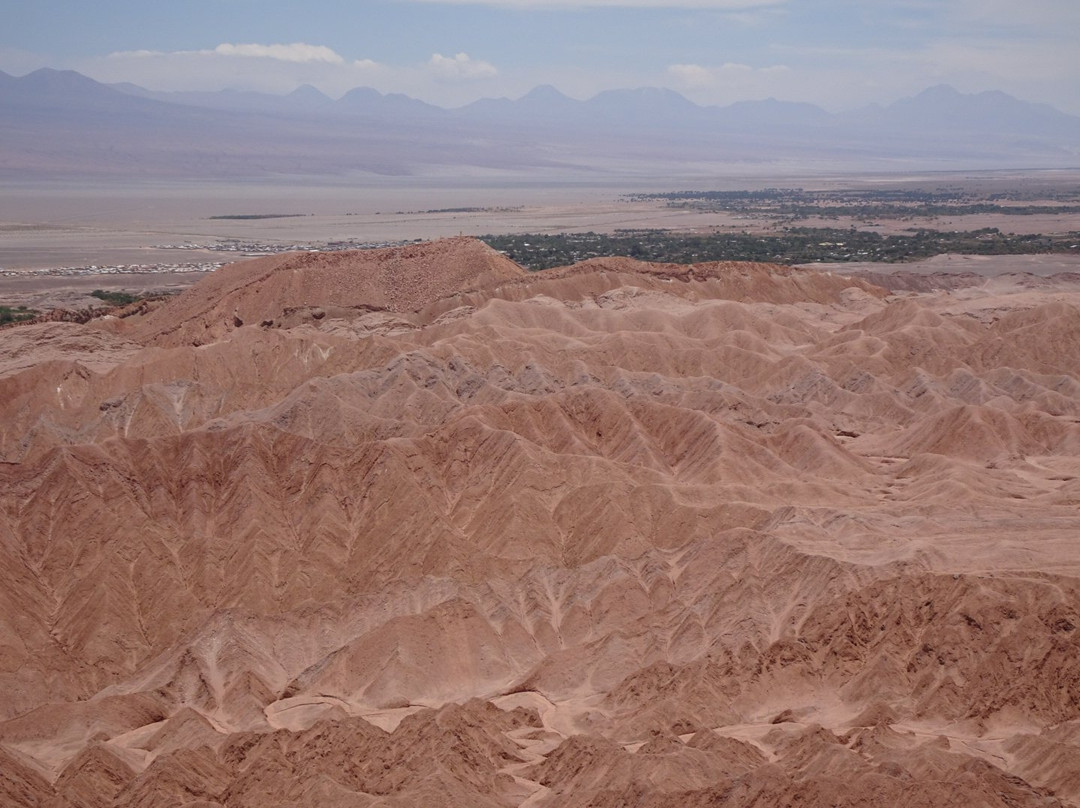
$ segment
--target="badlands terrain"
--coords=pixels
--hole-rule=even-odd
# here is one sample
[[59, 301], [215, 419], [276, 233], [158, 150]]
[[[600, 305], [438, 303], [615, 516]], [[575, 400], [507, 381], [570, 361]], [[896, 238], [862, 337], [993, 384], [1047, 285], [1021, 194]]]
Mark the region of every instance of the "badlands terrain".
[[531, 275], [478, 240], [455, 238], [377, 251], [273, 255], [223, 267], [177, 296], [85, 322], [37, 322], [0, 331], [0, 806], [189, 806], [193, 808], [395, 806], [1080, 806], [1080, 278], [1075, 273], [861, 277], [766, 264], [667, 265], [607, 257]]

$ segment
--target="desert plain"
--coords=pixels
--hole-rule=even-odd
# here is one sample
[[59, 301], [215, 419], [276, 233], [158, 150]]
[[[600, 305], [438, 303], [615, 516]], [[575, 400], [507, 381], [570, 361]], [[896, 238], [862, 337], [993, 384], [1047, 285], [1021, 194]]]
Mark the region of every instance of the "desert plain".
[[[532, 274], [471, 235], [650, 228], [768, 230], [774, 224], [627, 200], [611, 189], [468, 193], [322, 201], [242, 196], [190, 206], [188, 198], [122, 193], [118, 209], [35, 188], [0, 208], [0, 304], [87, 308], [91, 288], [175, 293], [77, 319], [49, 318], [0, 330], [0, 804], [24, 806], [827, 806], [1078, 806], [1080, 795], [1080, 260], [1065, 255], [941, 256], [913, 264], [648, 263], [612, 255]], [[45, 268], [169, 263], [180, 240], [205, 246], [227, 239], [282, 245], [340, 240], [403, 242], [372, 249], [238, 256], [207, 250], [198, 260], [238, 260], [212, 272], [47, 274]], [[948, 220], [949, 230], [997, 226], [1063, 233], [1080, 230], [1076, 214]], [[1042, 176], [952, 178], [948, 182], [1044, 183]], [[901, 227], [894, 221], [850, 221], [858, 227]], [[211, 219], [246, 214], [289, 218]]]

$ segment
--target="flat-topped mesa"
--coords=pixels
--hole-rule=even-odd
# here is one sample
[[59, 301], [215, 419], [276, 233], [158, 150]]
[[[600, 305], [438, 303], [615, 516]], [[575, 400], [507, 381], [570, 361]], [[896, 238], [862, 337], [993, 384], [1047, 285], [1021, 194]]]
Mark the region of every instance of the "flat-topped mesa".
[[227, 265], [150, 315], [137, 327], [136, 336], [142, 341], [161, 345], [206, 344], [245, 324], [269, 324], [298, 311], [334, 310], [383, 309], [395, 312], [414, 312], [445, 296], [524, 275], [526, 271], [506, 257], [475, 238], [459, 237], [389, 248], [334, 252], [288, 253]]

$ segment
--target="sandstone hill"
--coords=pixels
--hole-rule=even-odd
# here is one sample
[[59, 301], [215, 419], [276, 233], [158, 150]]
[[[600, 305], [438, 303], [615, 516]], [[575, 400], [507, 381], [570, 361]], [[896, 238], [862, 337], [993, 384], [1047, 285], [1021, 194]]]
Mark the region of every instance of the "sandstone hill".
[[5, 330], [0, 357], [0, 805], [25, 806], [679, 806], [1080, 806], [1080, 299], [1074, 289], [993, 286], [891, 295], [866, 281], [763, 264], [656, 265], [611, 258], [530, 275], [474, 240], [457, 239], [385, 251], [279, 256], [229, 266], [164, 306], [121, 320], [41, 324]]
[[402, 312], [415, 311], [451, 293], [522, 276], [525, 272], [509, 259], [473, 238], [459, 238], [384, 249], [322, 253], [289, 253], [236, 263], [222, 268], [159, 311], [139, 330], [142, 338], [160, 344], [205, 344], [244, 324], [282, 325], [295, 323], [304, 317], [317, 318], [374, 309]]

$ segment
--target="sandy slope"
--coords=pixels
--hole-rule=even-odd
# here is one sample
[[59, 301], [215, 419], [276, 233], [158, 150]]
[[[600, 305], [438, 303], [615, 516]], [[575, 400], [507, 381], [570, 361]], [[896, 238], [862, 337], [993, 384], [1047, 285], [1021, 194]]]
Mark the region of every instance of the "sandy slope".
[[396, 251], [276, 257], [228, 267], [160, 308], [125, 320], [9, 329], [0, 356], [0, 804], [53, 806], [746, 805], [1080, 805], [1080, 299], [1068, 283], [971, 285], [949, 292], [892, 295], [861, 280], [765, 265], [654, 266], [613, 258], [530, 276], [477, 242], [459, 238]]

